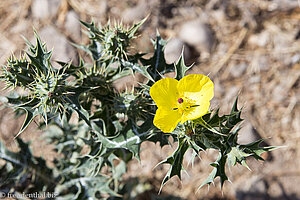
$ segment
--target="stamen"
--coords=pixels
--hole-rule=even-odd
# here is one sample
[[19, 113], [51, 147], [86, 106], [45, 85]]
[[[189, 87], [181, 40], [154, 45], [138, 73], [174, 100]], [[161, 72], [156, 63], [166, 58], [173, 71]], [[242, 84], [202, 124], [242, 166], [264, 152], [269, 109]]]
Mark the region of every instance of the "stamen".
[[192, 108], [200, 106], [201, 105], [190, 105], [192, 106], [187, 106], [186, 109]]
[[178, 101], [178, 103], [181, 103], [179, 104], [183, 103], [183, 99], [181, 98], [179, 98]]
[[191, 108], [194, 107], [201, 106], [199, 105], [194, 105], [190, 106]]

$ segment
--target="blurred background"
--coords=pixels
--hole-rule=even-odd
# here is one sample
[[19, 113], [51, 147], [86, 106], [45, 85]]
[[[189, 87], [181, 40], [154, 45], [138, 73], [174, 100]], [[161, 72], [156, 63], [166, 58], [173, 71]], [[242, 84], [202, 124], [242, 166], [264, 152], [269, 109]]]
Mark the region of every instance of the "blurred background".
[[[168, 63], [176, 62], [184, 47], [185, 62], [193, 67], [189, 73], [197, 73], [208, 74], [215, 83], [215, 96], [212, 102], [212, 109], [219, 107], [222, 114], [229, 112], [235, 98], [239, 94], [239, 106], [243, 108], [244, 123], [239, 138], [240, 143], [248, 143], [263, 137], [266, 144], [273, 146], [283, 146], [279, 150], [263, 155], [265, 162], [259, 162], [249, 159], [248, 164], [252, 171], [240, 166], [234, 167], [228, 175], [232, 183], [226, 182], [222, 192], [218, 181], [207, 190], [206, 186], [197, 192], [197, 189], [210, 173], [209, 163], [214, 161], [217, 156], [216, 152], [210, 151], [201, 154], [201, 159], [195, 160], [194, 166], [188, 165], [189, 154], [185, 155], [187, 173], [183, 174], [182, 183], [176, 178], [172, 178], [163, 189], [162, 196], [169, 196], [170, 199], [300, 199], [300, 103], [300, 1], [296, 0], [129, 0], [123, 1], [114, 0], [0, 0], [0, 62], [2, 66], [13, 52], [18, 58], [25, 46], [24, 37], [33, 42], [35, 28], [49, 49], [54, 49], [53, 60], [78, 62], [79, 57], [88, 57], [82, 52], [78, 52], [70, 43], [87, 44], [88, 38], [81, 26], [79, 20], [104, 24], [109, 20], [122, 22], [129, 25], [140, 20], [149, 15], [148, 19], [141, 29], [140, 36], [134, 42], [134, 51], [153, 52], [150, 38], [154, 38], [158, 29], [163, 39], [170, 39], [165, 52]], [[126, 179], [145, 183], [148, 187], [141, 192], [140, 199], [148, 199], [151, 193], [157, 194], [162, 180], [167, 170], [166, 166], [153, 167], [175, 149], [176, 145], [168, 148], [146, 142], [142, 144], [141, 162], [131, 161]], [[12, 150], [16, 148], [13, 138], [21, 126], [22, 119], [15, 119], [11, 109], [0, 110], [0, 139]], [[26, 141], [32, 141], [34, 155], [46, 157], [49, 166], [55, 155], [50, 146], [46, 145], [40, 137], [42, 131], [36, 130], [36, 126], [33, 122], [21, 136]], [[1, 91], [2, 96], [8, 91]]]

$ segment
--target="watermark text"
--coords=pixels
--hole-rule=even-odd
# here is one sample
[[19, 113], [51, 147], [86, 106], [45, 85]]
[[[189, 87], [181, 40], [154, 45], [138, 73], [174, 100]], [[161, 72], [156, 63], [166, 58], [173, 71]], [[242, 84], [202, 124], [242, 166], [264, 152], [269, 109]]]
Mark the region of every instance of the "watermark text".
[[58, 194], [54, 192], [43, 192], [27, 193], [9, 193], [1, 192], [0, 190], [0, 199], [3, 198], [11, 198], [20, 199], [24, 198], [37, 199], [53, 198], [54, 199]]

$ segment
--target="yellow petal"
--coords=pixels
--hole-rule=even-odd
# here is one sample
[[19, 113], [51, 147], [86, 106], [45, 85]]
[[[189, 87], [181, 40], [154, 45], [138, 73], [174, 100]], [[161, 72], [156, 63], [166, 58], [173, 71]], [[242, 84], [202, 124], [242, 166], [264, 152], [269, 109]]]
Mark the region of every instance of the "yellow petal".
[[177, 104], [178, 94], [177, 87], [178, 81], [175, 79], [167, 77], [156, 82], [150, 89], [150, 95], [155, 102], [156, 104], [159, 108], [162, 107], [166, 109], [173, 109]]
[[192, 74], [184, 77], [179, 81], [178, 85], [178, 89], [179, 95], [183, 97], [188, 101], [190, 105], [198, 105], [196, 106], [186, 110], [183, 114], [181, 121], [181, 123], [183, 123], [188, 120], [196, 119], [206, 114], [208, 110], [210, 105], [210, 101], [214, 95], [213, 90], [214, 86], [213, 83], [207, 76], [199, 74]]
[[181, 123], [182, 125], [185, 121], [189, 120], [193, 120], [201, 117], [207, 113], [209, 109], [210, 103], [208, 100], [207, 102], [203, 103], [199, 106], [190, 108], [190, 109], [187, 110], [189, 111], [184, 112], [181, 119]]
[[199, 92], [202, 90], [213, 90], [213, 82], [207, 76], [200, 74], [191, 74], [184, 77], [179, 81], [178, 86], [178, 91], [179, 93], [186, 92]]
[[153, 124], [163, 132], [166, 133], [171, 133], [176, 127], [180, 120], [181, 116], [178, 111], [179, 110], [175, 110], [160, 108], [158, 108], [155, 115], [153, 122]]
[[197, 105], [201, 105], [201, 104], [211, 100], [214, 95], [213, 91], [214, 85], [213, 83], [207, 76], [199, 74], [192, 74], [184, 77], [179, 81], [178, 86], [178, 91], [180, 96], [186, 97], [189, 99], [193, 100]]

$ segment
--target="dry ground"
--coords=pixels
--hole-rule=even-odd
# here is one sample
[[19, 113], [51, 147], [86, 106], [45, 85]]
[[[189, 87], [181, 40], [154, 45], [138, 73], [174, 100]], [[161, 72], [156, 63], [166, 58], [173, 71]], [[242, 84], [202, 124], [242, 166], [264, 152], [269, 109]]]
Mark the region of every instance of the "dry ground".
[[[135, 45], [142, 51], [151, 52], [152, 48], [148, 37], [154, 37], [157, 28], [165, 39], [172, 38], [174, 45], [170, 45], [168, 51], [169, 61], [174, 60], [180, 51], [181, 46], [185, 44], [187, 63], [195, 63], [192, 72], [209, 74], [215, 84], [215, 95], [212, 106], [214, 108], [220, 106], [222, 113], [228, 112], [237, 93], [240, 97], [240, 106], [244, 106], [244, 127], [241, 132], [240, 142], [248, 142], [258, 138], [266, 138], [269, 145], [280, 146], [284, 147], [265, 156], [267, 162], [261, 163], [251, 160], [247, 161], [252, 171], [236, 166], [229, 175], [233, 184], [227, 183], [221, 193], [218, 182], [208, 190], [204, 188], [196, 193], [198, 187], [211, 171], [208, 164], [215, 159], [215, 152], [210, 151], [206, 154], [201, 154], [202, 159], [195, 162], [193, 167], [187, 167], [188, 175], [184, 174], [182, 183], [174, 177], [165, 187], [163, 192], [185, 199], [300, 199], [300, 145], [300, 25], [300, 6], [297, 0], [210, 0], [151, 0], [145, 1], [131, 0], [125, 1], [109, 0], [12, 0], [8, 1], [0, 0], [0, 63], [3, 65], [12, 52], [18, 56], [21, 50], [25, 48], [24, 41], [21, 36], [31, 39], [33, 35], [33, 27], [39, 32], [41, 36], [48, 44], [49, 49], [54, 47], [54, 59], [73, 59], [76, 63], [77, 56], [76, 52], [66, 41], [81, 43], [87, 43], [87, 38], [80, 30], [80, 26], [77, 19], [88, 21], [92, 19], [103, 24], [109, 19], [123, 19], [124, 23], [131, 23], [137, 21], [150, 14], [148, 21], [142, 28], [142, 36], [138, 38]], [[128, 177], [138, 176], [142, 180], [150, 182], [156, 191], [166, 171], [164, 167], [152, 168], [160, 161], [171, 152], [171, 148], [160, 149], [158, 145], [146, 143], [142, 146], [142, 162], [133, 161], [130, 166]], [[21, 124], [19, 120], [14, 120], [10, 110], [6, 109], [1, 111], [0, 118], [0, 138], [13, 148], [12, 138]], [[28, 140], [33, 140], [34, 152], [38, 155], [47, 156], [50, 163], [52, 156], [50, 147], [45, 148], [43, 143], [39, 142], [39, 134], [34, 124], [21, 136]]]

